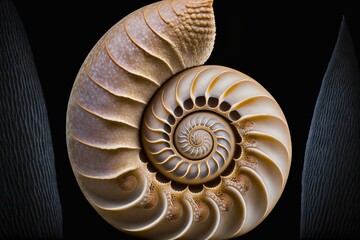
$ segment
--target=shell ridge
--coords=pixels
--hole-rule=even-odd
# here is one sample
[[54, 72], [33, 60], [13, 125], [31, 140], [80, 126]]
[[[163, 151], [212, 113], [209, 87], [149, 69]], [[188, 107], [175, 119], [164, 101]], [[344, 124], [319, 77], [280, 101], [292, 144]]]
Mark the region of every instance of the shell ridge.
[[138, 48], [142, 50], [147, 54], [148, 54], [153, 57], [161, 61], [168, 67], [172, 74], [175, 74], [175, 72], [173, 68], [169, 63], [159, 56], [157, 55], [152, 51], [147, 48], [146, 48], [138, 42], [137, 42], [135, 38], [131, 36], [130, 32], [127, 27], [127, 21], [125, 18], [124, 23], [124, 28], [126, 33], [129, 38]]
[[76, 97], [74, 97], [75, 103], [81, 108], [87, 112], [93, 115], [94, 116], [99, 118], [105, 121], [113, 122], [116, 123], [123, 124], [127, 126], [132, 128], [139, 129], [139, 127], [129, 122], [122, 120], [116, 119], [112, 119], [105, 116], [103, 116], [93, 111], [92, 111], [80, 103]]
[[147, 8], [144, 8], [144, 19], [147, 25], [158, 37], [162, 39], [167, 43], [168, 43], [171, 48], [179, 60], [180, 63], [183, 69], [187, 68], [186, 67], [184, 60], [182, 56], [178, 50], [174, 47], [175, 45], [167, 38], [162, 35], [157, 31], [153, 28], [147, 19], [147, 13], [146, 15]]
[[137, 76], [149, 81], [150, 82], [153, 84], [158, 85], [156, 86], [160, 87], [160, 84], [156, 81], [147, 76], [143, 75], [142, 74], [137, 72], [133, 70], [131, 70], [127, 68], [121, 64], [120, 63], [110, 51], [105, 40], [105, 48], [107, 53], [113, 62], [119, 67], [129, 73], [135, 76]]
[[90, 80], [96, 84], [98, 86], [109, 93], [117, 97], [124, 98], [128, 99], [129, 100], [135, 101], [142, 104], [146, 105], [146, 102], [143, 101], [139, 99], [137, 99], [133, 97], [125, 96], [121, 95], [117, 95], [117, 94], [113, 92], [109, 89], [105, 87], [99, 83], [89, 74], [87, 69], [85, 67], [84, 71]]

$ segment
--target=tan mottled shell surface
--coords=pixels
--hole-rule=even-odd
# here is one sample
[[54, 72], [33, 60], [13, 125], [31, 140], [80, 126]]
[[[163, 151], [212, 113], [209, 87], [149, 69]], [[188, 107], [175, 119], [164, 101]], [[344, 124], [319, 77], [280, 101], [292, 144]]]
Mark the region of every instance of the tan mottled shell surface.
[[97, 43], [84, 62], [75, 81], [68, 104], [67, 121], [67, 142], [70, 161], [78, 183], [86, 198], [98, 213], [113, 226], [130, 234], [153, 239], [226, 239], [242, 235], [257, 226], [273, 208], [281, 195], [287, 179], [291, 162], [291, 140], [285, 116], [273, 97], [258, 83], [247, 75], [232, 69], [220, 66], [201, 66], [208, 58], [214, 45], [215, 33], [215, 23], [211, 0], [165, 0], [147, 6], [132, 13], [112, 27]]

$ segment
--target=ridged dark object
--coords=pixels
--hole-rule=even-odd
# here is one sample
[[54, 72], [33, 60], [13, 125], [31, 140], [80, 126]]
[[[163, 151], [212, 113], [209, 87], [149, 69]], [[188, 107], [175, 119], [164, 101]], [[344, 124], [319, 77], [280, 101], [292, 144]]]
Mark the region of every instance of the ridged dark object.
[[26, 238], [30, 239], [49, 238], [54, 239], [62, 237], [62, 214], [56, 178], [54, 155], [49, 124], [45, 102], [29, 43], [21, 21], [12, 2], [7, 0], [0, 0], [0, 192], [0, 239]]
[[343, 19], [340, 30], [338, 39], [325, 75], [322, 84], [315, 108], [307, 143], [302, 180], [301, 225], [300, 233], [302, 238], [329, 239], [329, 238], [342, 239], [347, 238], [360, 239], [360, 127], [360, 73], [351, 38], [345, 19]]

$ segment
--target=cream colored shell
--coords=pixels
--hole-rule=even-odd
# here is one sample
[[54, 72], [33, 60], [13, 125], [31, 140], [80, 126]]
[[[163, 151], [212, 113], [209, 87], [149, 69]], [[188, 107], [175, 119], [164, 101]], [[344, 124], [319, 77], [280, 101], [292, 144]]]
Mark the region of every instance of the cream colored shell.
[[85, 60], [75, 81], [68, 104], [67, 121], [67, 142], [70, 161], [78, 183], [88, 201], [103, 218], [119, 230], [142, 237], [154, 239], [226, 239], [242, 235], [257, 226], [273, 208], [282, 193], [288, 176], [291, 160], [291, 140], [285, 117], [273, 97], [258, 83], [248, 76], [230, 68], [218, 66], [201, 66], [208, 58], [214, 45], [215, 25], [211, 0], [164, 0], [137, 10], [112, 27], [99, 41]]

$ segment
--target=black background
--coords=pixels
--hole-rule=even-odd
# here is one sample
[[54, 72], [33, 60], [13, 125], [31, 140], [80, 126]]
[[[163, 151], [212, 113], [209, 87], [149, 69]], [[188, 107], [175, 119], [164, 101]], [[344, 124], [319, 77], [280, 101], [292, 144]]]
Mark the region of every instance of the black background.
[[[299, 237], [301, 194], [301, 176], [306, 142], [312, 115], [320, 85], [336, 41], [343, 14], [347, 19], [358, 56], [360, 56], [360, 12], [355, 12], [357, 8], [339, 3], [329, 4], [319, 7], [304, 4], [279, 5], [265, 4], [255, 1], [250, 4], [236, 1], [215, 0], [214, 6], [217, 28], [217, 34], [214, 51], [207, 64], [224, 65], [241, 71], [257, 80], [272, 94], [282, 108], [287, 118], [291, 133], [293, 148], [293, 158], [289, 178], [284, 192], [277, 205], [263, 223], [240, 239], [252, 239], [261, 237], [295, 239]], [[71, 88], [77, 72], [86, 56], [98, 39], [113, 25], [128, 14], [140, 7], [153, 2], [149, 0], [123, 1], [99, 1], [95, 3], [72, 1], [23, 1], [17, 0], [15, 4], [22, 19], [30, 41], [47, 105], [55, 153], [58, 184], [63, 211], [64, 238], [77, 237], [91, 237], [98, 236], [104, 239], [136, 239], [120, 232], [104, 221], [93, 209], [81, 193], [71, 169], [66, 150], [65, 127], [66, 107]]]

